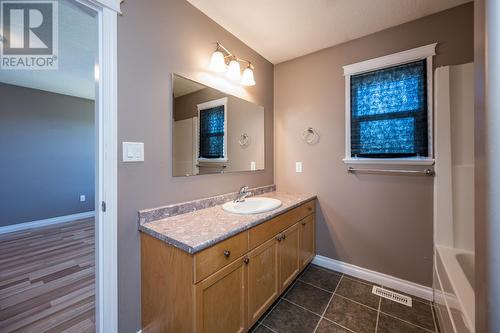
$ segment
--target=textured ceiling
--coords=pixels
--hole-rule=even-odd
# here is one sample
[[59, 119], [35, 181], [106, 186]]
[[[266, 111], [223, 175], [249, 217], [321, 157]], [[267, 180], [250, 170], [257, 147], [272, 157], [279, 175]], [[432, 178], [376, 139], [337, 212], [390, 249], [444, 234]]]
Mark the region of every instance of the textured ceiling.
[[471, 1], [469, 0], [251, 0], [188, 0], [189, 2], [271, 62], [275, 64], [376, 32]]
[[0, 70], [0, 82], [68, 95], [93, 99], [95, 91], [94, 69], [95, 59], [97, 52], [97, 19], [70, 0], [60, 0], [58, 8], [59, 60], [58, 70]]

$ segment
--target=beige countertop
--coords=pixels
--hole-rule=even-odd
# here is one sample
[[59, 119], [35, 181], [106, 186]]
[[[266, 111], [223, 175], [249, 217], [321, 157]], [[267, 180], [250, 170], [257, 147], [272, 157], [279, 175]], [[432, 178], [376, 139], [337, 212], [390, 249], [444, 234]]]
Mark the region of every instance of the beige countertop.
[[242, 215], [229, 213], [223, 210], [221, 205], [217, 205], [212, 207], [198, 210], [145, 223], [139, 225], [139, 230], [187, 252], [193, 254], [211, 246], [221, 241], [241, 232], [249, 229], [274, 217], [292, 209], [306, 202], [316, 198], [315, 195], [288, 193], [276, 191], [267, 193], [259, 196], [279, 199], [282, 203], [280, 207], [274, 210], [260, 214]]

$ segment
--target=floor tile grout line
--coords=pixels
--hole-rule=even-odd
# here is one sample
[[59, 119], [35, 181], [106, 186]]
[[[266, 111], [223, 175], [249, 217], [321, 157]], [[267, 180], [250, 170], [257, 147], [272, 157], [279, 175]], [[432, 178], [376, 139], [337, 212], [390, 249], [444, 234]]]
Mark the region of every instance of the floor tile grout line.
[[[298, 277], [299, 277], [308, 269], [306, 268], [299, 274], [297, 278], [289, 287], [283, 295], [278, 296], [276, 303], [274, 305], [261, 320], [260, 317], [256, 322], [263, 325], [264, 320], [268, 317], [281, 301], [285, 299], [284, 298], [288, 293], [295, 285], [299, 280]], [[266, 326], [266, 328], [270, 328], [268, 327]]]
[[311, 264], [315, 267], [321, 270], [331, 273], [339, 275], [342, 275], [347, 279], [367, 285], [372, 286], [379, 286], [385, 289], [392, 290], [412, 298], [415, 301], [426, 304], [432, 304], [432, 302], [418, 297], [395, 289], [385, 285], [361, 279], [347, 274], [329, 270], [329, 269], [317, 265]]
[[283, 294], [278, 297], [281, 298], [285, 298], [285, 297], [295, 286], [299, 280], [298, 277], [287, 289]]
[[336, 322], [326, 317], [321, 318], [340, 327], [348, 331], [353, 333], [357, 333], [357, 332]]
[[260, 324], [264, 324], [263, 323], [272, 312], [283, 299], [280, 297], [279, 297], [276, 302], [272, 307], [262, 319], [261, 321], [260, 318], [257, 322]]
[[[262, 323], [259, 323], [259, 325], [264, 327], [266, 328], [274, 333], [278, 333], [278, 332], [266, 325]], [[258, 326], [257, 327], [258, 329]]]
[[344, 276], [343, 274], [342, 274], [327, 304], [320, 318], [320, 319], [316, 325], [315, 329], [314, 329], [313, 333], [316, 333], [317, 330], [321, 321], [323, 320], [325, 314], [333, 299], [333, 298], [336, 294], [336, 292]]
[[330, 295], [332, 292], [332, 291], [322, 288], [312, 283], [304, 281], [299, 279], [300, 282], [316, 288], [329, 293]]
[[[304, 282], [300, 279], [311, 266], [311, 264], [306, 268], [297, 276], [296, 280], [292, 283], [284, 294], [278, 297], [278, 301], [274, 305], [267, 313], [262, 320], [257, 320], [257, 323], [267, 328], [276, 333], [276, 331], [264, 324], [265, 319], [272, 313], [279, 303], [283, 300], [287, 301], [293, 304], [293, 303], [284, 298], [297, 283], [299, 281]], [[340, 279], [339, 282], [340, 284]]]
[[379, 311], [381, 312], [379, 313], [393, 318], [403, 322], [419, 328], [424, 330], [428, 332], [434, 333], [436, 333], [431, 330], [422, 326], [418, 325], [408, 321], [395, 316], [395, 315], [390, 314], [383, 311]]
[[[299, 274], [297, 276], [295, 281], [289, 286], [284, 294], [278, 297], [278, 300], [265, 317], [257, 321], [258, 324], [266, 328], [275, 333], [278, 333], [275, 330], [263, 323], [275, 309], [283, 300], [320, 318], [314, 329], [313, 333], [315, 333], [319, 327], [320, 322], [324, 319], [351, 332], [356, 333], [351, 329], [346, 327], [324, 316], [332, 302], [335, 295], [369, 309], [373, 311], [377, 311], [377, 317], [375, 329], [377, 333], [380, 317], [382, 314], [423, 330], [427, 332], [437, 333], [437, 326], [435, 313], [432, 313], [434, 328], [432, 331], [429, 329], [400, 318], [394, 315], [385, 312], [381, 310], [382, 299], [380, 296], [379, 301], [378, 308], [376, 309], [337, 293], [343, 278], [366, 285], [374, 285], [342, 273], [328, 270], [311, 264]], [[322, 314], [321, 315], [286, 298], [286, 297], [299, 281], [305, 284], [331, 294], [330, 298]], [[333, 292], [316, 285], [313, 283], [302, 280], [303, 276], [309, 268], [314, 266], [322, 271], [334, 274], [340, 277], [340, 278]], [[415, 298], [416, 301], [430, 306], [432, 311], [432, 302], [425, 301], [425, 302]]]
[[377, 316], [375, 329], [375, 333], [377, 333], [378, 329], [378, 325], [380, 316], [380, 310], [381, 306], [382, 298], [379, 298], [379, 303], [378, 305]]
[[283, 300], [302, 309], [307, 311], [308, 312], [309, 312], [319, 317], [321, 317], [321, 314], [319, 314], [309, 309], [307, 309], [307, 308], [296, 303], [287, 299], [283, 298]]
[[438, 332], [437, 324], [437, 320], [434, 306], [435, 305], [431, 304], [431, 310], [434, 323], [434, 332]]
[[359, 302], [355, 300], [349, 298], [340, 294], [338, 294], [336, 295], [350, 301], [367, 308], [373, 311], [377, 311], [378, 310], [374, 308], [365, 304]]

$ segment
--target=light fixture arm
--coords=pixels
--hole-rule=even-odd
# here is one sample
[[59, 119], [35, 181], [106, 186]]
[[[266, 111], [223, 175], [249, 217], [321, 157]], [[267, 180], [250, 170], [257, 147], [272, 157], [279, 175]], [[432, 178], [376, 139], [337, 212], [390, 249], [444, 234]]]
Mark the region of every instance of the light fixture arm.
[[245, 59], [240, 58], [234, 55], [226, 48], [220, 43], [218, 42], [216, 42], [216, 51], [222, 51], [223, 55], [224, 53], [224, 58], [230, 58], [231, 60], [235, 60], [239, 62], [246, 63], [248, 68], [254, 69], [254, 67], [251, 62]]

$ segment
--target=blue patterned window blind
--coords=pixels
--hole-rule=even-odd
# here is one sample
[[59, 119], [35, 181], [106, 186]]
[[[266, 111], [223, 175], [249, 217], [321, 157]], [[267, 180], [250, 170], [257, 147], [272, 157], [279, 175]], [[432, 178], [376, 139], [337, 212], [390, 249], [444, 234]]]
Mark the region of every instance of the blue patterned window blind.
[[199, 128], [199, 158], [215, 159], [220, 158], [224, 158], [224, 106], [222, 105], [207, 109], [200, 110]]
[[428, 156], [428, 126], [426, 60], [414, 62], [361, 74], [351, 76], [351, 157], [386, 158]]

